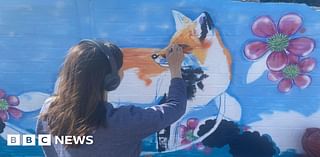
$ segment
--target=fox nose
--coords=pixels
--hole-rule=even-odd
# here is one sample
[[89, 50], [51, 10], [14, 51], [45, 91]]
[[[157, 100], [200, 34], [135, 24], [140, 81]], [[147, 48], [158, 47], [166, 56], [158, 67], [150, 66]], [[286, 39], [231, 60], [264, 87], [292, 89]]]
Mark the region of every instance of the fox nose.
[[154, 61], [156, 59], [160, 56], [157, 54], [152, 54], [151, 57]]

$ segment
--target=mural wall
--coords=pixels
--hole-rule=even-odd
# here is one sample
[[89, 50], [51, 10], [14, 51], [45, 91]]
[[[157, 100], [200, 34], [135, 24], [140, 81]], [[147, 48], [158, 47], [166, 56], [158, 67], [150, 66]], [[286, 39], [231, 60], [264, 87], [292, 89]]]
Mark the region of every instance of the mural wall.
[[284, 3], [254, 3], [226, 0], [178, 1], [151, 1], [99, 0], [65, 1], [61, 0], [42, 2], [31, 0], [22, 2], [12, 1], [1, 2], [0, 9], [0, 111], [1, 127], [5, 126], [0, 136], [0, 156], [43, 156], [40, 147], [6, 147], [7, 134], [22, 133], [34, 133], [35, 124], [41, 107], [46, 98], [53, 94], [59, 68], [69, 47], [84, 38], [108, 39], [121, 47], [124, 53], [124, 78], [119, 88], [110, 94], [110, 101], [116, 106], [133, 104], [142, 107], [147, 107], [164, 102], [170, 81], [170, 77], [162, 49], [171, 43], [176, 43], [188, 45], [185, 49], [185, 57], [182, 68], [183, 77], [188, 87], [188, 105], [186, 114], [178, 121], [144, 140], [142, 156], [201, 156], [234, 157], [270, 157], [274, 156], [291, 157], [305, 154], [301, 143], [306, 128], [320, 128], [320, 94], [318, 89], [320, 85], [319, 56], [320, 30], [320, 12], [315, 10], [304, 4]]

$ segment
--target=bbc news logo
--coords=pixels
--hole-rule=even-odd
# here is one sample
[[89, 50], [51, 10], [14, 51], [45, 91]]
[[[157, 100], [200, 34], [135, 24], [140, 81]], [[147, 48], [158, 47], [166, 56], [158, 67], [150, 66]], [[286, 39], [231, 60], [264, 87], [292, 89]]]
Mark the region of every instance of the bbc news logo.
[[[66, 145], [77, 144], [83, 144], [90, 145], [94, 143], [93, 138], [93, 136], [53, 136], [54, 137], [52, 140], [52, 136], [50, 134], [38, 134], [37, 138], [38, 140], [38, 146], [51, 146], [51, 144], [62, 144]], [[7, 146], [35, 146], [36, 144], [36, 135], [32, 134], [22, 134], [24, 135], [16, 134], [7, 134]]]

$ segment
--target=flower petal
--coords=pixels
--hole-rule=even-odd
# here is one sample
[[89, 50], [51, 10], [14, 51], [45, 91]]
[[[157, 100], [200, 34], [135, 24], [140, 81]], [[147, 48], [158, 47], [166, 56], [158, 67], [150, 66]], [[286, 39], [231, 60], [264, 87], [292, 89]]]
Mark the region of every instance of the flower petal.
[[289, 41], [289, 44], [287, 49], [289, 52], [294, 54], [298, 56], [306, 56], [312, 52], [315, 46], [315, 43], [313, 39], [305, 37], [300, 37], [302, 38], [296, 38]]
[[187, 127], [183, 125], [180, 125], [178, 128], [179, 137], [181, 138], [185, 138], [186, 137]]
[[22, 111], [21, 111], [18, 109], [14, 107], [9, 107], [8, 109], [8, 113], [16, 119], [19, 119], [22, 115]]
[[16, 96], [8, 96], [6, 99], [9, 105], [11, 106], [15, 106], [19, 105], [20, 102], [18, 97]]
[[7, 121], [9, 117], [8, 118], [8, 113], [6, 111], [2, 110], [0, 110], [0, 117], [2, 120], [3, 121]]
[[296, 86], [297, 86], [301, 89], [303, 89], [309, 86], [312, 80], [310, 76], [306, 75], [301, 75], [297, 76], [295, 79], [294, 77], [294, 82]]
[[292, 35], [296, 33], [298, 31], [302, 24], [302, 19], [299, 15], [291, 13], [291, 14], [284, 15], [279, 21], [278, 28], [280, 33], [287, 35]]
[[260, 41], [256, 41], [246, 44], [245, 48], [244, 53], [247, 59], [248, 58], [250, 60], [254, 60], [258, 59], [264, 55], [268, 50], [268, 46], [267, 43]]
[[193, 141], [191, 141], [187, 139], [183, 139], [182, 141], [181, 139], [181, 144], [183, 145], [191, 143]]
[[[192, 142], [186, 139], [184, 139], [181, 141], [181, 145], [186, 145], [191, 143]], [[191, 150], [192, 149], [192, 145], [187, 147], [186, 146], [185, 150]]]
[[281, 92], [285, 92], [283, 93], [288, 92], [291, 90], [292, 86], [292, 80], [290, 79], [284, 79], [280, 81], [278, 85], [278, 90]]
[[278, 71], [269, 71], [268, 75], [268, 79], [272, 81], [277, 81], [282, 79], [283, 77], [283, 76], [282, 72]]
[[301, 71], [301, 72], [305, 73], [310, 72], [314, 69], [316, 64], [316, 60], [313, 58], [306, 58], [304, 59], [298, 64], [299, 68]]
[[6, 95], [5, 91], [1, 89], [0, 90], [0, 99], [3, 99]]
[[270, 69], [272, 71], [279, 71], [283, 69], [288, 63], [288, 58], [286, 53], [284, 52], [273, 52], [268, 56], [267, 61], [267, 65], [268, 69]]
[[189, 118], [187, 121], [187, 128], [193, 130], [198, 126], [199, 122], [200, 121], [196, 118]]
[[275, 34], [277, 33], [276, 27], [274, 23], [270, 17], [268, 16], [262, 16], [258, 18], [257, 19], [253, 24], [252, 27], [252, 32], [256, 35], [260, 37], [270, 37]]
[[288, 59], [288, 63], [291, 64], [298, 64], [299, 60], [299, 57], [291, 53], [290, 53], [287, 55]]

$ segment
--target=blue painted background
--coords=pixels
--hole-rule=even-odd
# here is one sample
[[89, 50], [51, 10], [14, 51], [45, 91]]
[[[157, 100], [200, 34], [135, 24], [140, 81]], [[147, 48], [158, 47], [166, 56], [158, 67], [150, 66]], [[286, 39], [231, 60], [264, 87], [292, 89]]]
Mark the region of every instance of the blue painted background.
[[[271, 114], [275, 111], [285, 112], [294, 111], [306, 117], [318, 112], [320, 105], [320, 71], [318, 66], [311, 74], [313, 80], [311, 86], [303, 90], [295, 88], [288, 94], [279, 93], [276, 88], [277, 84], [267, 80], [266, 72], [260, 79], [251, 84], [246, 84], [246, 75], [252, 62], [247, 61], [243, 55], [243, 49], [246, 42], [258, 38], [251, 33], [251, 26], [257, 16], [270, 15], [274, 21], [278, 21], [280, 17], [287, 13], [294, 12], [299, 14], [303, 19], [304, 33], [299, 32], [296, 36], [307, 36], [315, 40], [317, 46], [320, 42], [320, 12], [317, 12], [302, 4], [290, 4], [270, 3], [266, 4], [252, 3], [244, 3], [227, 0], [192, 0], [162, 1], [150, 0], [146, 1], [140, 0], [133, 1], [119, 0], [110, 0], [106, 1], [100, 0], [92, 1], [88, 0], [70, 1], [57, 0], [53, 1], [43, 1], [29, 0], [27, 1], [2, 1], [0, 7], [0, 88], [12, 95], [19, 95], [26, 92], [35, 91], [46, 93], [52, 93], [59, 68], [69, 47], [83, 38], [98, 38], [110, 40], [121, 47], [157, 47], [161, 48], [166, 46], [175, 30], [175, 25], [170, 10], [178, 10], [192, 19], [196, 18], [203, 11], [207, 11], [212, 16], [215, 26], [219, 30], [225, 45], [231, 52], [233, 60], [233, 78], [228, 93], [236, 97], [241, 104], [242, 116], [239, 125], [246, 125], [261, 120], [261, 114]], [[0, 156], [43, 156], [39, 147], [7, 147], [4, 140], [0, 142]], [[10, 122], [31, 131], [36, 121], [25, 121], [37, 115], [38, 111], [26, 114], [20, 121], [11, 118]], [[157, 156], [207, 156], [203, 152], [196, 151], [181, 151]], [[212, 156], [226, 157], [231, 156], [228, 152], [228, 147], [213, 150]], [[310, 55], [320, 61], [320, 50], [318, 45]]]

